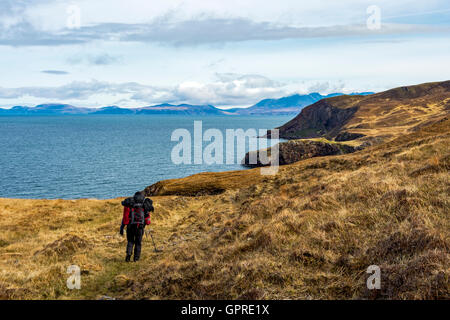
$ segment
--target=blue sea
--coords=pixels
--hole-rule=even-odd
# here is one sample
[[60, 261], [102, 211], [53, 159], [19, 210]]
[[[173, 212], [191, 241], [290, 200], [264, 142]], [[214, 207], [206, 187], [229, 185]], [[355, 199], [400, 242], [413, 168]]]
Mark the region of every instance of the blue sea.
[[[205, 171], [223, 171], [244, 169], [240, 164], [240, 159], [236, 159], [232, 165], [222, 164], [183, 164], [177, 165], [172, 163], [171, 156], [172, 149], [178, 142], [171, 142], [171, 134], [175, 129], [184, 128], [190, 131], [193, 137], [194, 120], [202, 120], [203, 131], [213, 127], [222, 131], [225, 139], [225, 129], [270, 129], [281, 125], [293, 118], [288, 116], [261, 117], [249, 116], [209, 116], [201, 117], [185, 116], [121, 115], [99, 116], [65, 116], [0, 117], [0, 197], [6, 198], [55, 199], [68, 199], [91, 198], [105, 199], [131, 195], [160, 180], [183, 177]], [[204, 146], [210, 144], [204, 141]]]

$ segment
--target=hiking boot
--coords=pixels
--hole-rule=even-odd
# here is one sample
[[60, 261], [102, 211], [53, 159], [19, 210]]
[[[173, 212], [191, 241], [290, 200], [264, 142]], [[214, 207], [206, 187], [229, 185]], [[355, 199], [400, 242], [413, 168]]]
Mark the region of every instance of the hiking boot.
[[139, 260], [140, 259], [135, 257], [133, 260], [134, 262], [138, 262]]
[[131, 255], [127, 255], [125, 259], [126, 262], [130, 262]]

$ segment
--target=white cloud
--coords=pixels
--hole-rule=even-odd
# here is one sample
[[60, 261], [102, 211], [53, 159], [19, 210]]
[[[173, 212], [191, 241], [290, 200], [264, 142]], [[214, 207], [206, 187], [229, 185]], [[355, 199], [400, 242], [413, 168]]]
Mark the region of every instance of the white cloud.
[[91, 99], [96, 95], [118, 96], [122, 100], [126, 97], [126, 101], [143, 105], [167, 102], [176, 103], [207, 104], [220, 105], [244, 105], [254, 103], [261, 99], [283, 94], [284, 92], [281, 84], [259, 75], [217, 74], [217, 80], [210, 83], [203, 83], [191, 81], [184, 82], [172, 87], [167, 87], [144, 85], [137, 83], [112, 83], [93, 80], [86, 82], [73, 82], [65, 85], [54, 87], [38, 87], [0, 88], [0, 99], [18, 99], [31, 96], [43, 100], [61, 101], [76, 100], [80, 102]]
[[121, 94], [128, 94], [136, 92], [140, 90], [144, 90], [151, 87], [142, 85], [135, 83], [128, 83], [116, 84], [91, 80], [93, 81], [81, 82], [73, 82], [65, 85], [54, 87], [32, 87], [10, 88], [0, 88], [0, 98], [17, 99], [26, 96], [31, 96], [43, 99], [60, 100], [74, 99], [83, 100], [87, 99], [96, 94], [108, 94], [112, 95]]
[[[263, 98], [270, 96], [283, 94], [282, 85], [277, 82], [260, 75], [242, 75], [229, 73], [227, 74], [216, 74], [216, 80], [209, 83], [203, 83], [196, 81], [186, 81], [181, 83], [170, 90], [164, 89], [162, 96], [167, 100], [179, 103], [206, 104], [211, 104], [220, 106], [225, 105], [240, 105], [251, 104]], [[153, 90], [146, 92], [144, 91], [134, 95], [133, 98], [144, 101], [150, 101], [155, 98], [156, 94]]]

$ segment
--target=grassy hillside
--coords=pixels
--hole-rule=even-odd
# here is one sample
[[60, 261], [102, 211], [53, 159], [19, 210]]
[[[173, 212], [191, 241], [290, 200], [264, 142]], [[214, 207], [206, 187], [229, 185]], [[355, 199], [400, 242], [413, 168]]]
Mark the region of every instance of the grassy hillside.
[[[152, 225], [156, 242], [165, 249], [162, 253], [153, 253], [151, 242], [145, 240], [142, 260], [136, 264], [123, 262], [126, 240], [118, 235], [121, 213], [120, 199], [63, 201], [0, 199], [0, 298], [37, 299], [94, 299], [104, 295], [116, 298], [172, 299], [183, 298], [207, 299], [232, 298], [249, 299], [350, 299], [354, 298], [411, 299], [449, 299], [450, 239], [449, 211], [450, 121], [448, 117], [429, 125], [425, 125], [387, 142], [351, 154], [312, 158], [282, 167], [276, 176], [258, 176], [256, 170], [228, 173], [205, 174], [159, 184], [172, 195], [154, 197], [155, 211]], [[382, 289], [375, 292], [366, 290], [366, 268], [374, 264], [381, 266]], [[78, 264], [82, 270], [82, 290], [68, 290], [65, 285], [67, 277], [66, 270], [70, 264]]]
[[280, 127], [280, 137], [290, 139], [324, 137], [331, 139], [336, 137], [340, 133], [348, 133], [362, 137], [355, 139], [359, 144], [368, 145], [388, 140], [413, 131], [422, 126], [432, 123], [448, 113], [450, 109], [450, 80], [396, 88], [367, 96], [341, 96], [323, 99], [303, 109], [299, 115], [284, 125]]

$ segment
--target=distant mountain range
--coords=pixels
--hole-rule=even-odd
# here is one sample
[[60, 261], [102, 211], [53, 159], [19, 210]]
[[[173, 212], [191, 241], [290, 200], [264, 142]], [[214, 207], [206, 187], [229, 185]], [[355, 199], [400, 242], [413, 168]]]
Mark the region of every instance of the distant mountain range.
[[[244, 115], [291, 115], [296, 115], [305, 107], [322, 99], [327, 98], [344, 95], [343, 93], [334, 93], [327, 95], [322, 95], [319, 93], [312, 93], [304, 95], [297, 94], [277, 99], [265, 99], [250, 107], [246, 108], [240, 108], [228, 109], [227, 111], [233, 114]], [[374, 93], [372, 92], [365, 92], [361, 93], [353, 93], [349, 95], [366, 95]]]
[[[220, 109], [210, 105], [198, 105], [182, 104], [178, 105], [166, 104], [162, 104], [138, 108], [123, 108], [115, 106], [111, 106], [99, 108], [82, 108], [64, 104], [42, 104], [34, 107], [20, 106], [16, 106], [10, 109], [4, 109], [0, 108], [0, 115], [25, 115], [29, 116], [36, 115], [103, 115], [132, 114], [189, 115], [297, 115], [303, 108], [320, 100], [326, 98], [343, 95], [342, 93], [335, 93], [324, 96], [318, 93], [312, 93], [305, 95], [296, 94], [278, 99], [265, 99], [250, 107], [246, 108], [236, 108], [225, 110]], [[350, 95], [364, 95], [373, 94], [370, 92], [354, 93]]]
[[135, 108], [131, 109], [127, 108], [122, 108], [115, 106], [111, 106], [99, 108], [81, 108], [65, 104], [43, 104], [34, 107], [16, 106], [10, 109], [0, 109], [0, 115], [100, 115], [135, 114], [173, 114], [196, 115], [217, 115], [226, 114], [221, 110], [209, 105], [187, 105], [189, 104], [176, 105], [164, 104], [140, 108]]

